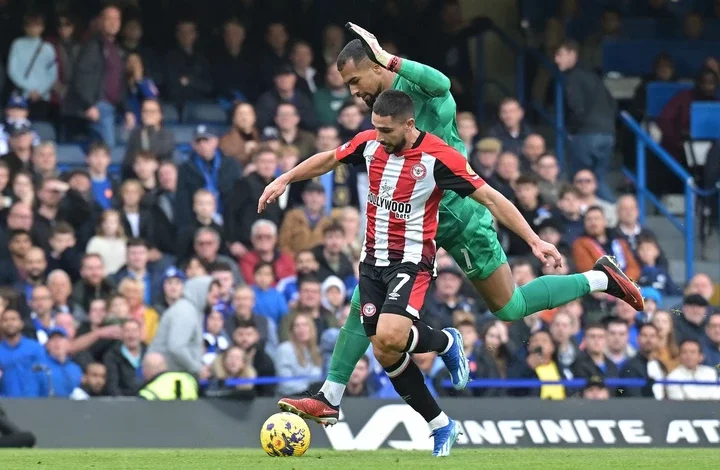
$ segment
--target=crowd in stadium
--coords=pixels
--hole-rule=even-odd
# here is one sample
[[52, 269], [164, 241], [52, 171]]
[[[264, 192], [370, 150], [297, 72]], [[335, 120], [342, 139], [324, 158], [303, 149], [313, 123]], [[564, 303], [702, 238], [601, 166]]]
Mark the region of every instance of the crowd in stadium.
[[[143, 34], [154, 14], [170, 13], [143, 1], [143, 16], [131, 6], [101, 8], [85, 27], [80, 11], [10, 10], [4, 39], [4, 122], [0, 134], [0, 312], [0, 397], [63, 397], [136, 396], [144, 383], [166, 370], [188, 372], [204, 383], [205, 395], [233, 397], [272, 396], [301, 393], [323, 378], [338, 332], [348, 314], [362, 246], [366, 176], [361, 168], [340, 168], [326, 178], [291, 185], [287, 194], [257, 215], [257, 201], [265, 186], [278, 175], [314, 153], [334, 149], [370, 124], [369, 108], [350, 94], [334, 64], [347, 39], [342, 28], [333, 24], [313, 30], [286, 11], [276, 19], [266, 2], [243, 0], [212, 25], [184, 17], [173, 23], [174, 32], [147, 45]], [[436, 329], [453, 325], [462, 331], [473, 378], [589, 379], [582, 391], [555, 385], [536, 389], [468, 388], [460, 395], [610, 398], [621, 396], [720, 400], [720, 387], [677, 386], [616, 389], [603, 383], [609, 377], [716, 381], [720, 355], [720, 300], [714, 280], [699, 272], [683, 288], [671, 280], [667, 259], [652, 232], [638, 223], [638, 202], [632, 194], [618, 195], [605, 178], [615, 149], [615, 103], [598, 75], [576, 62], [586, 57], [593, 63], [598, 36], [612, 34], [614, 10], [603, 16], [602, 31], [580, 43], [565, 37], [545, 48], [566, 75], [570, 166], [564, 172], [544, 136], [534, 131], [520, 102], [510, 97], [500, 102], [497, 121], [478, 123], [472, 112], [472, 75], [467, 39], [483, 22], [465, 24], [457, 2], [397, 1], [387, 5], [416, 4], [415, 19], [441, 14], [433, 45], [413, 33], [385, 35], [384, 48], [433, 65], [450, 77], [458, 107], [458, 128], [476, 172], [515, 203], [538, 235], [562, 249], [562, 268], [539, 267], [522, 239], [498, 226], [498, 234], [509, 257], [515, 282], [520, 286], [539, 276], [588, 271], [599, 256], [610, 253], [642, 288], [648, 309], [641, 313], [603, 293], [508, 324], [494, 318], [447, 252], [438, 253], [438, 276], [425, 301], [424, 321]], [[225, 102], [229, 123], [223, 128], [196, 121], [188, 155], [178, 159], [176, 134], [162, 123], [169, 108], [181, 116], [196, 102]], [[370, 353], [357, 366], [345, 393], [350, 396], [395, 397], [396, 392]], [[436, 353], [414, 355], [434, 394], [456, 395]], [[51, 126], [58, 141], [84, 141], [85, 165], [60, 165], [56, 142], [41, 139], [37, 123]], [[387, 14], [353, 20], [380, 34], [409, 22], [393, 22], [399, 13], [388, 5]], [[717, 59], [709, 59], [695, 91], [714, 95], [718, 79]], [[276, 384], [232, 384], [229, 378], [310, 377]], [[119, 141], [117, 123], [129, 132], [121, 165], [110, 164]], [[657, 77], [673, 77], [671, 62], [659, 57]], [[594, 95], [594, 109], [581, 108], [582, 94]], [[684, 114], [666, 112], [669, 130]], [[665, 2], [648, 0], [646, 14]], [[547, 376], [536, 371], [547, 364], [554, 372]], [[14, 35], [11, 22], [24, 28]]]

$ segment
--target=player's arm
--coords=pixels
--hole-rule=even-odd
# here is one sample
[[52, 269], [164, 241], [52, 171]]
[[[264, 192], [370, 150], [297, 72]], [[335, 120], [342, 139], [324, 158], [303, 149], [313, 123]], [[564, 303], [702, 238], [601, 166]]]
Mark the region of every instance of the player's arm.
[[436, 184], [442, 189], [449, 189], [454, 191], [462, 197], [470, 197], [487, 208], [499, 222], [522, 238], [532, 249], [535, 256], [545, 263], [547, 258], [552, 258], [556, 266], [560, 266], [561, 260], [560, 254], [554, 246], [541, 240], [515, 206], [499, 192], [485, 183], [471, 168], [468, 162], [454, 149], [448, 146], [443, 146], [443, 148], [435, 154], [436, 158], [435, 173]]
[[474, 200], [485, 206], [500, 223], [522, 238], [531, 248], [535, 256], [544, 264], [549, 265], [548, 259], [552, 259], [556, 267], [561, 266], [562, 259], [555, 246], [544, 241], [536, 234], [519, 211], [516, 206], [498, 191], [486, 184], [474, 192], [471, 196]]
[[390, 54], [379, 46], [379, 42], [373, 34], [362, 28], [352, 23], [347, 23], [346, 27], [361, 40], [370, 58], [375, 62], [387, 69], [396, 73], [407, 80], [415, 84], [426, 93], [431, 96], [442, 96], [450, 91], [451, 83], [449, 78], [439, 71], [426, 65]]
[[258, 213], [262, 212], [268, 204], [273, 202], [284, 193], [288, 185], [294, 182], [310, 179], [327, 173], [341, 164], [335, 157], [336, 150], [332, 150], [318, 153], [308, 158], [289, 171], [281, 175], [265, 187], [264, 191], [258, 202]]
[[372, 130], [359, 133], [354, 138], [337, 149], [318, 153], [305, 160], [292, 169], [278, 177], [266, 187], [258, 202], [258, 213], [262, 212], [268, 204], [273, 202], [284, 193], [288, 185], [294, 182], [310, 179], [330, 172], [341, 164], [353, 164], [364, 161], [363, 154], [367, 141], [375, 138], [376, 132]]

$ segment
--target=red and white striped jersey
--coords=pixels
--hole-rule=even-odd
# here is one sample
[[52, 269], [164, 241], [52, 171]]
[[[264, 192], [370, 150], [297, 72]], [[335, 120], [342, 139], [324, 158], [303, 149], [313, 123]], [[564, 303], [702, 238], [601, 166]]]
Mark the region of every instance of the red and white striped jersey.
[[369, 189], [367, 199], [367, 221], [362, 262], [376, 266], [387, 266], [393, 263], [408, 262], [422, 265], [427, 269], [433, 269], [436, 251], [434, 239], [437, 230], [439, 205], [444, 190], [453, 190], [462, 197], [468, 196], [485, 183], [470, 167], [467, 161], [461, 154], [434, 135], [422, 132], [413, 147], [398, 154], [388, 154], [376, 139], [376, 130], [368, 130], [360, 133], [336, 150], [335, 155], [338, 161], [349, 164], [366, 163], [369, 182]]

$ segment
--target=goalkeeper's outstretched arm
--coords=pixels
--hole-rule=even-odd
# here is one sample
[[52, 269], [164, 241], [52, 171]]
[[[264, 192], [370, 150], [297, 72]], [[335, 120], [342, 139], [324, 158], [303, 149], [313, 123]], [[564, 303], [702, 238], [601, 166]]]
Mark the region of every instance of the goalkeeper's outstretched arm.
[[347, 23], [346, 28], [352, 32], [362, 43], [370, 59], [389, 70], [395, 72], [402, 77], [411, 82], [416, 84], [426, 93], [431, 96], [438, 97], [450, 92], [451, 82], [449, 78], [439, 71], [429, 66], [408, 59], [404, 59], [390, 54], [381, 47], [376, 37], [371, 33], [359, 26], [352, 23]]

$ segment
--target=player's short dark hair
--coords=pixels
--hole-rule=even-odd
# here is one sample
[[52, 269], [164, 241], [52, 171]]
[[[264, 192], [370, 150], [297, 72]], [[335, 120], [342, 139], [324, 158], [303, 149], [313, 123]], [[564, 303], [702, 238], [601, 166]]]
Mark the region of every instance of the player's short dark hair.
[[516, 181], [516, 185], [529, 184], [536, 186], [538, 185], [538, 181], [537, 180], [533, 175], [527, 174], [521, 174]]
[[410, 118], [414, 117], [415, 111], [414, 105], [410, 96], [399, 90], [389, 89], [382, 92], [377, 98], [373, 106], [373, 113], [381, 117], [388, 116], [397, 121], [404, 121]]
[[358, 39], [353, 39], [342, 49], [337, 58], [337, 67], [339, 71], [342, 71], [347, 62], [351, 60], [356, 66], [365, 59], [368, 58], [368, 54], [364, 48], [362, 42]]

